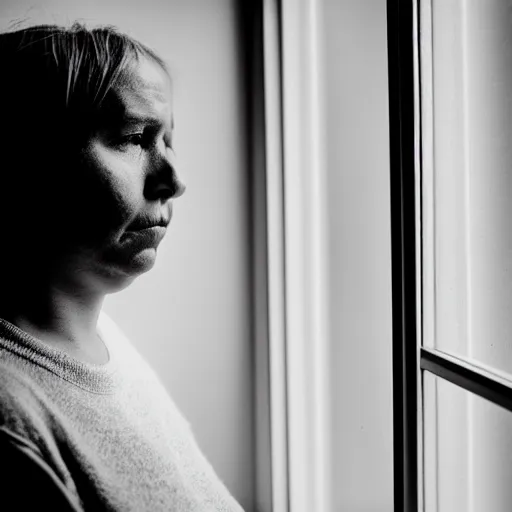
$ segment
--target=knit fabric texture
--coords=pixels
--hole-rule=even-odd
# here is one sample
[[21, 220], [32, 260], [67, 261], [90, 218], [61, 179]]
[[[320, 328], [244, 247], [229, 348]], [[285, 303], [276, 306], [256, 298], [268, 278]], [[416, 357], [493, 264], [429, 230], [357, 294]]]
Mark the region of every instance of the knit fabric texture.
[[[0, 454], [0, 464], [7, 475], [10, 466], [26, 465], [34, 484], [37, 479], [44, 481], [44, 495], [55, 496], [67, 504], [65, 509], [74, 511], [157, 512], [242, 512], [242, 508], [232, 497], [200, 450], [189, 425], [155, 374], [110, 318], [102, 311], [98, 324], [98, 333], [109, 351], [109, 362], [103, 366], [83, 363], [60, 351], [52, 348], [8, 322], [0, 318]], [[57, 510], [40, 495], [41, 510]], [[31, 481], [25, 486], [30, 491]]]

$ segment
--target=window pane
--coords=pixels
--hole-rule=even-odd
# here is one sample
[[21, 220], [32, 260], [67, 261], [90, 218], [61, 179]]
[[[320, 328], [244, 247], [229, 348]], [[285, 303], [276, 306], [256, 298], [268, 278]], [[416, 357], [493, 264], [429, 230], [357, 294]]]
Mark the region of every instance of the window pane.
[[512, 508], [512, 413], [427, 372], [424, 372], [425, 438], [425, 512], [510, 512]]
[[[425, 265], [430, 265], [432, 300], [424, 302], [427, 307], [432, 304], [434, 325], [424, 342], [443, 350], [474, 359], [483, 364], [512, 374], [512, 50], [512, 1], [498, 0], [475, 1], [451, 0], [433, 0], [431, 20], [423, 18], [421, 23], [431, 31], [431, 39], [422, 41], [422, 90], [425, 113], [430, 109], [430, 125], [422, 125], [432, 131], [424, 133], [423, 143], [425, 184], [433, 193], [424, 203], [424, 217], [433, 227], [432, 243], [425, 244]], [[429, 86], [432, 92], [427, 96], [425, 92]]]

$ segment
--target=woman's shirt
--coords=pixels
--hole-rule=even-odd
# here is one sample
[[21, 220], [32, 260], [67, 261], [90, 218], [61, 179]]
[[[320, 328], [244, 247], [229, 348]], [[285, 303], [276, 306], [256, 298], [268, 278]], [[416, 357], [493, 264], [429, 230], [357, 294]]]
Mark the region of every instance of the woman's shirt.
[[0, 510], [10, 510], [6, 504], [12, 500], [12, 510], [46, 510], [138, 512], [151, 511], [196, 512], [243, 512], [199, 450], [189, 425], [153, 372], [112, 321], [102, 312], [98, 325], [98, 332], [109, 352], [109, 363], [101, 366], [83, 363], [58, 350], [52, 348], [0, 318], [0, 468]]

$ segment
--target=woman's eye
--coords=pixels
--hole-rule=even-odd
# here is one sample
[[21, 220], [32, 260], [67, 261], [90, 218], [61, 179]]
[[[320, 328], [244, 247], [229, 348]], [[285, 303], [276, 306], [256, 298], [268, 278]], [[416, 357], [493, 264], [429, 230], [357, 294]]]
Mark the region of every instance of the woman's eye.
[[136, 148], [137, 149], [143, 149], [149, 146], [151, 143], [149, 134], [142, 132], [138, 132], [120, 136], [112, 142], [113, 144], [120, 149], [124, 151]]
[[157, 142], [157, 134], [154, 132], [149, 130], [145, 130], [140, 132], [128, 134], [123, 136], [118, 140], [117, 145], [124, 150], [128, 150], [135, 147], [139, 149], [148, 149]]
[[138, 146], [142, 146], [146, 143], [145, 138], [143, 133], [137, 133], [135, 134], [131, 134], [123, 138], [123, 142], [127, 144], [137, 145]]

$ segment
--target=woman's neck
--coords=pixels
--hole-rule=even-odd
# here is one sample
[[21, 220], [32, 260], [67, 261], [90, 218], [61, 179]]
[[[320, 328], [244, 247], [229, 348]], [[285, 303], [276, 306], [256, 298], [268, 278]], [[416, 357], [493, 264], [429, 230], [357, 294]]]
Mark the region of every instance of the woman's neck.
[[97, 364], [103, 364], [108, 361], [108, 353], [102, 341], [97, 334], [96, 328], [98, 319], [105, 295], [87, 293], [83, 290], [77, 289], [70, 290], [60, 286], [31, 281], [29, 287], [26, 279], [16, 283], [16, 287], [12, 286], [3, 287], [0, 299], [0, 316], [48, 345], [63, 351], [82, 361]]

